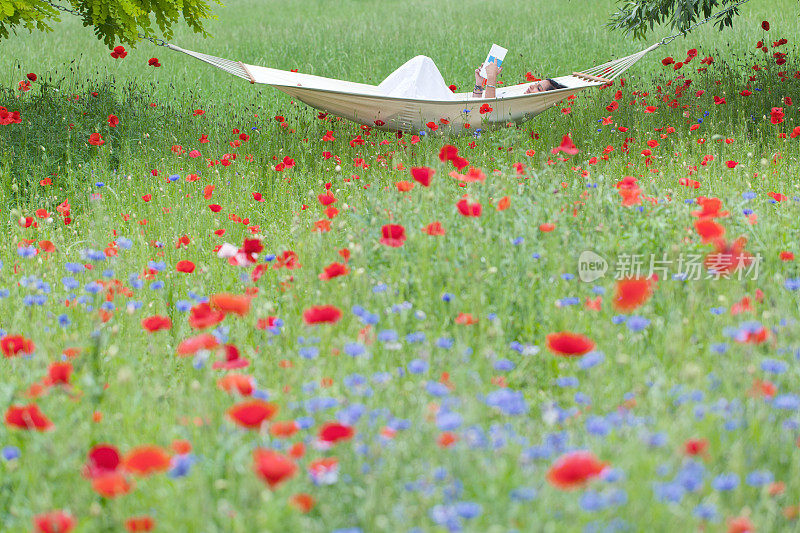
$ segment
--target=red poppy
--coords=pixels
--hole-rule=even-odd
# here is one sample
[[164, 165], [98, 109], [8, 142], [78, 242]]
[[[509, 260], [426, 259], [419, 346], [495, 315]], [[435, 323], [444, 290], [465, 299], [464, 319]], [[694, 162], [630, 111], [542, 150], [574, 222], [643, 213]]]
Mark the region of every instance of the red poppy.
[[771, 109], [770, 120], [771, 124], [776, 125], [782, 123], [784, 120], [785, 113], [782, 107], [774, 107]]
[[564, 135], [561, 144], [551, 150], [552, 154], [555, 155], [562, 151], [568, 155], [576, 155], [579, 151], [569, 135]]
[[168, 470], [170, 466], [170, 455], [158, 446], [147, 445], [134, 448], [123, 458], [122, 465], [125, 470], [133, 474], [144, 477], [158, 472], [162, 472]]
[[192, 328], [199, 329], [205, 329], [214, 326], [222, 321], [225, 317], [225, 313], [217, 309], [212, 309], [209, 303], [202, 303], [190, 308], [189, 323]]
[[707, 450], [709, 442], [705, 439], [688, 439], [684, 444], [684, 454], [692, 456], [701, 455]]
[[693, 211], [691, 214], [696, 217], [705, 218], [710, 218], [727, 217], [730, 213], [727, 211], [719, 211], [722, 207], [722, 202], [719, 198], [709, 197], [697, 197], [697, 204], [703, 209], [699, 211]]
[[441, 433], [437, 439], [437, 445], [441, 448], [448, 448], [455, 444], [458, 440], [458, 436], [452, 432], [448, 431]]
[[334, 444], [340, 441], [351, 439], [354, 435], [355, 431], [352, 427], [341, 424], [337, 422], [329, 422], [322, 426], [319, 432], [318, 437], [321, 442], [329, 444]]
[[739, 165], [739, 163], [733, 160], [728, 160], [730, 161], [726, 161], [726, 166], [730, 169], [732, 169], [737, 168], [735, 167]]
[[237, 295], [225, 293], [219, 293], [210, 296], [209, 303], [212, 308], [227, 314], [228, 313], [244, 316], [249, 313], [251, 300], [252, 298], [246, 295]]
[[599, 461], [591, 452], [583, 451], [577, 451], [561, 455], [552, 465], [548, 471], [547, 476], [548, 482], [558, 489], [565, 490], [572, 490], [581, 487], [593, 478], [599, 476], [608, 465]]
[[21, 123], [21, 119], [20, 112], [16, 111], [10, 112], [4, 107], [0, 105], [0, 125], [6, 125], [15, 124]]
[[620, 311], [632, 311], [645, 303], [652, 296], [652, 280], [647, 278], [629, 278], [620, 280], [616, 283], [616, 292], [613, 301], [614, 308]]
[[767, 193], [771, 198], [777, 202], [782, 202], [787, 200], [787, 196], [784, 194], [771, 191]]
[[141, 516], [131, 517], [125, 520], [125, 526], [126, 530], [132, 533], [152, 531], [155, 527], [155, 520], [150, 516], [145, 515]]
[[481, 114], [485, 114], [490, 113], [494, 110], [493, 109], [492, 107], [485, 103], [480, 107], [479, 112]]
[[705, 243], [713, 242], [721, 238], [725, 235], [725, 228], [714, 220], [713, 218], [705, 217], [699, 219], [694, 222], [695, 229], [702, 239], [702, 243], [707, 244]]
[[253, 454], [253, 467], [256, 474], [259, 477], [272, 489], [276, 488], [281, 483], [294, 476], [297, 470], [296, 464], [288, 457], [278, 452], [267, 449], [256, 449]]
[[405, 229], [402, 225], [394, 224], [388, 224], [381, 227], [382, 236], [379, 243], [392, 247], [399, 247], [403, 245], [406, 239]]
[[299, 493], [294, 495], [290, 499], [290, 504], [299, 510], [304, 513], [308, 513], [313, 508], [315, 504], [315, 500], [310, 494], [304, 493]]
[[768, 21], [762, 21], [761, 26], [764, 31], [769, 31], [770, 27], [770, 25]]
[[330, 305], [325, 305], [321, 306], [314, 306], [304, 310], [303, 317], [305, 324], [336, 323], [341, 318], [342, 312], [337, 307]]
[[26, 76], [28, 80], [32, 82], [36, 82], [38, 78], [38, 76], [34, 73], [28, 73]]
[[160, 67], [161, 65], [158, 59], [158, 58], [153, 57], [148, 60], [148, 65], [154, 67]]
[[224, 345], [225, 359], [222, 361], [213, 362], [212, 368], [216, 370], [230, 370], [244, 368], [249, 366], [249, 361], [245, 358], [241, 357], [238, 349], [232, 344]]
[[95, 132], [95, 133], [90, 134], [88, 141], [88, 143], [95, 146], [99, 146], [105, 143], [100, 134]]
[[715, 251], [707, 255], [704, 260], [704, 263], [707, 268], [721, 275], [726, 275], [730, 273], [749, 266], [754, 260], [753, 256], [743, 249], [746, 242], [745, 237], [741, 237], [729, 243], [723, 239], [719, 239], [714, 243]]
[[559, 332], [547, 335], [546, 340], [547, 347], [556, 355], [570, 357], [581, 356], [589, 352], [595, 348], [595, 343], [586, 336], [569, 332]]
[[[744, 516], [728, 519], [728, 526], [727, 533], [755, 533], [756, 529], [752, 522], [748, 517]], [[766, 29], [768, 29], [768, 23]]]
[[319, 280], [329, 280], [341, 276], [343, 276], [349, 273], [349, 269], [346, 265], [342, 263], [334, 262], [329, 265], [324, 269], [323, 273], [319, 274]]
[[440, 221], [435, 221], [422, 229], [422, 231], [432, 236], [436, 236], [445, 235], [445, 230], [442, 225]]
[[11, 405], [7, 410], [5, 416], [5, 421], [7, 426], [26, 430], [44, 431], [52, 428], [53, 424], [40, 410], [37, 404], [31, 403], [25, 406]]
[[326, 207], [336, 202], [338, 200], [329, 192], [325, 192], [327, 193], [318, 195], [318, 200], [320, 204]]
[[110, 55], [111, 55], [111, 57], [116, 59], [120, 58], [124, 58], [127, 56], [127, 52], [123, 46], [116, 46], [112, 51]]
[[294, 435], [299, 429], [298, 424], [294, 421], [284, 421], [282, 422], [277, 422], [273, 423], [270, 427], [270, 434], [277, 438], [288, 438]]
[[452, 160], [458, 156], [458, 149], [454, 146], [449, 144], [445, 144], [440, 150], [439, 157], [440, 161], [444, 162]]
[[461, 215], [468, 217], [480, 217], [482, 212], [482, 205], [478, 202], [470, 202], [467, 198], [463, 198], [458, 201], [456, 205], [458, 210]]
[[161, 330], [168, 330], [172, 328], [172, 323], [170, 319], [165, 316], [155, 315], [145, 318], [141, 322], [142, 327], [150, 332], [155, 332]]
[[121, 472], [115, 472], [101, 476], [92, 478], [92, 487], [97, 493], [105, 498], [114, 498], [128, 493], [134, 487]]
[[414, 183], [407, 181], [400, 181], [395, 184], [398, 190], [398, 192], [408, 192], [412, 190], [414, 186]]
[[181, 342], [178, 346], [178, 355], [182, 357], [194, 354], [201, 350], [210, 350], [220, 345], [216, 337], [215, 337], [209, 333], [202, 333], [194, 337], [191, 337]]
[[110, 127], [116, 127], [119, 123], [120, 122], [117, 116], [116, 115], [110, 114], [108, 117], [108, 123]]
[[7, 335], [0, 339], [0, 349], [6, 358], [16, 357], [15, 356], [32, 354], [35, 350], [35, 346], [32, 340], [26, 338], [21, 335]]
[[117, 448], [108, 444], [98, 444], [91, 449], [87, 455], [87, 461], [82, 470], [82, 475], [87, 478], [92, 479], [116, 472], [121, 463], [121, 459]]
[[190, 273], [194, 272], [195, 268], [195, 264], [191, 261], [187, 260], [180, 260], [176, 265], [176, 271], [184, 273]]
[[427, 188], [430, 184], [431, 178], [435, 174], [435, 170], [431, 168], [425, 167], [412, 167], [410, 170], [411, 175], [414, 180]]
[[57, 385], [68, 385], [73, 368], [71, 363], [67, 362], [52, 362], [48, 369], [48, 374], [44, 381], [46, 385], [50, 386]]
[[250, 396], [254, 389], [253, 379], [251, 376], [239, 374], [227, 374], [217, 382], [217, 386], [221, 389], [229, 393], [233, 393], [236, 392], [243, 396]]
[[271, 419], [278, 410], [277, 406], [271, 403], [258, 399], [254, 399], [233, 405], [228, 409], [227, 414], [237, 425], [250, 429], [256, 429], [260, 428], [264, 421]]
[[76, 522], [73, 516], [63, 510], [57, 510], [33, 516], [34, 533], [68, 533], [74, 529]]

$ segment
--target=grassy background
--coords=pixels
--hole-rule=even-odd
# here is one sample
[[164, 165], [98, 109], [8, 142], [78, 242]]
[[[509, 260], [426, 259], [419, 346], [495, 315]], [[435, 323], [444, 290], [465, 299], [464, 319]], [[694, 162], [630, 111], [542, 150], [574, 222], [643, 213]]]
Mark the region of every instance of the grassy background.
[[[614, 122], [632, 128], [627, 135], [599, 124], [612, 97], [607, 90], [582, 94], [567, 115], [554, 109], [523, 127], [455, 141], [462, 154], [489, 174], [486, 183], [457, 188], [436, 156], [446, 140], [432, 136], [415, 145], [399, 146], [394, 136], [334, 121], [324, 122], [271, 89], [254, 87], [197, 61], [144, 44], [119, 62], [72, 19], [48, 35], [21, 36], [2, 44], [0, 105], [22, 110], [25, 123], [0, 129], [2, 267], [9, 296], [0, 301], [0, 328], [32, 338], [38, 347], [34, 358], [0, 360], [0, 398], [4, 404], [26, 402], [24, 392], [67, 347], [80, 347], [73, 382], [80, 400], [56, 390], [37, 402], [57, 427], [44, 435], [0, 428], [0, 445], [20, 447], [22, 458], [0, 464], [0, 518], [6, 531], [28, 531], [32, 515], [57, 507], [71, 510], [83, 531], [118, 531], [125, 517], [149, 512], [163, 531], [326, 531], [356, 525], [367, 531], [437, 530], [430, 509], [456, 500], [482, 503], [482, 515], [461, 525], [473, 531], [565, 531], [610, 527], [621, 517], [635, 530], [673, 531], [701, 525], [692, 512], [700, 501], [717, 505], [719, 519], [706, 527], [724, 531], [727, 517], [745, 514], [764, 531], [794, 528], [782, 511], [800, 498], [794, 415], [746, 395], [754, 377], [773, 380], [783, 394], [797, 391], [797, 293], [784, 290], [784, 280], [798, 276], [796, 263], [778, 260], [781, 250], [797, 252], [798, 143], [775, 135], [795, 126], [796, 104], [778, 129], [763, 117], [787, 95], [800, 102], [796, 80], [778, 82], [774, 64], [759, 73], [754, 97], [739, 97], [754, 62], [769, 63], [752, 52], [763, 19], [770, 19], [772, 40], [799, 34], [795, 1], [746, 3], [734, 30], [721, 34], [708, 27], [646, 58], [632, 69]], [[603, 28], [612, 2], [238, 2], [222, 8], [206, 42], [180, 31], [173, 41], [180, 46], [253, 63], [375, 84], [416, 53], [432, 56], [448, 81], [469, 87], [473, 66], [494, 41], [510, 49], [505, 82], [521, 80], [525, 73], [559, 75], [646, 47]], [[173, 356], [177, 343], [193, 333], [176, 302], [223, 291], [239, 293], [255, 285], [212, 253], [223, 241], [238, 244], [252, 233], [227, 215], [249, 218], [271, 254], [294, 249], [303, 268], [268, 271], [247, 318], [226, 318], [227, 335], [252, 362], [247, 370], [280, 407], [280, 421], [308, 415], [303, 403], [317, 396], [337, 398], [337, 408], [313, 415], [317, 426], [354, 402], [367, 406], [355, 440], [326, 453], [312, 449], [300, 465], [326, 454], [340, 457], [342, 479], [331, 487], [314, 487], [303, 473], [273, 493], [251, 474], [251, 449], [275, 444], [268, 434], [238, 430], [224, 415], [234, 400], [215, 386], [220, 373]], [[699, 195], [720, 197], [732, 215], [722, 221], [729, 236], [747, 235], [749, 252], [765, 257], [758, 281], [664, 281], [638, 314], [652, 321], [641, 333], [612, 323], [613, 281], [609, 276], [591, 286], [561, 276], [575, 273], [578, 254], [589, 248], [610, 259], [619, 253], [707, 253], [691, 228], [695, 206], [684, 203]], [[112, 442], [124, 450], [146, 442], [166, 446], [175, 438], [189, 439], [199, 460], [189, 477], [173, 480], [161, 475], [138, 481], [136, 491], [115, 501], [101, 500], [79, 474], [87, 452], [97, 442]], [[597, 482], [591, 489], [602, 494], [625, 490], [628, 503], [590, 512], [580, 506], [581, 493], [562, 493], [548, 486], [543, 475], [561, 448], [542, 460], [526, 459], [524, 451], [555, 439], [565, 434], [570, 448], [589, 448], [624, 474], [619, 482]], [[126, 285], [153, 260], [166, 262], [161, 290], [146, 284], [133, 295], [145, 308], [127, 312], [128, 300], [119, 295], [111, 321], [97, 319], [102, 297], [62, 287], [65, 262], [83, 262], [82, 249], [102, 249], [121, 234], [133, 240], [133, 248], [75, 277], [85, 286], [107, 269]], [[652, 485], [671, 479], [683, 463], [682, 442], [699, 436], [710, 440], [704, 486], [671, 505], [659, 502]], [[709, 73], [696, 75], [680, 110], [659, 103], [654, 92], [676, 74], [659, 63], [665, 54], [681, 59], [689, 47], [717, 58]], [[544, 335], [563, 329], [587, 333], [605, 354], [605, 362], [589, 371], [544, 350]], [[379, 342], [369, 346], [370, 358], [339, 354], [364, 325], [349, 311], [357, 304], [381, 315], [375, 330], [395, 329], [402, 348]], [[504, 416], [480, 401], [500, 375], [526, 398], [530, 416]], [[457, 446], [440, 450], [430, 406], [445, 403], [464, 417]], [[74, 224], [40, 221], [40, 229], [20, 228], [18, 220], [66, 199], [72, 204]], [[346, 317], [334, 327], [308, 328], [300, 318], [303, 308], [326, 302], [340, 306]], [[614, 184], [625, 175], [637, 176], [644, 193], [662, 202], [624, 209]], [[313, 222], [325, 218], [315, 198], [329, 181], [341, 212], [328, 234], [311, 233]], [[395, 186], [413, 164], [436, 167], [435, 186], [400, 195]], [[745, 320], [760, 320], [774, 336], [764, 345], [738, 345], [727, 336]], [[785, 495], [775, 498], [743, 482], [747, 472], [766, 468], [787, 485]], [[569, 131], [582, 151], [571, 162], [548, 165], [549, 151]], [[324, 282], [317, 277], [344, 246], [351, 250], [350, 275]], [[378, 245], [380, 225], [403, 223], [410, 238], [399, 250]], [[23, 303], [34, 290], [18, 282], [29, 275], [48, 282], [52, 288], [43, 307]], [[16, 253], [21, 240], [52, 240], [58, 252], [25, 259]], [[345, 382], [353, 373], [369, 378], [378, 370], [394, 373], [388, 384], [371, 384], [371, 396]], [[154, 313], [172, 316], [173, 330], [144, 336], [139, 320]], [[485, 206], [481, 219], [463, 219], [453, 207], [465, 191]], [[733, 317], [728, 308], [759, 288], [767, 295], [751, 314]], [[311, 492], [319, 504], [303, 516], [285, 503], [292, 493]], [[581, 412], [550, 427], [542, 419], [552, 402]], [[456, 388], [445, 401], [424, 392], [445, 371]], [[726, 471], [741, 476], [737, 491], [714, 491], [709, 480]], [[255, 329], [256, 318], [277, 314], [286, 323], [280, 336]], [[555, 385], [564, 376], [577, 376], [592, 408], [575, 403], [574, 390]], [[385, 444], [377, 433], [394, 416], [412, 425]], [[584, 425], [591, 415], [605, 417], [615, 428], [605, 437], [589, 434]], [[31, 70], [44, 80], [18, 100], [15, 85]], [[401, 375], [397, 370], [419, 357], [432, 365], [426, 375]], [[510, 490], [523, 486], [537, 489], [534, 502], [512, 502]], [[652, 167], [646, 167], [640, 152], [651, 137], [660, 141]], [[470, 447], [466, 427], [481, 427], [491, 445]], [[764, 359], [781, 359], [790, 370], [770, 376], [759, 367]], [[439, 219], [448, 231], [444, 238], [427, 237], [418, 229]], [[320, 357], [300, 358], [299, 346], [317, 336]], [[202, 158], [176, 157], [169, 149], [176, 144], [202, 150]], [[173, 270], [177, 260], [192, 259], [199, 269], [189, 277]], [[539, 346], [538, 355], [522, 355], [508, 348], [512, 341]], [[602, 311], [589, 311], [581, 303], [605, 289]], [[231, 167], [205, 166], [229, 151], [239, 156]], [[696, 165], [700, 190], [677, 184]], [[271, 167], [288, 154], [298, 167], [280, 174]], [[107, 143], [98, 149], [85, 143], [90, 132], [101, 131]], [[608, 162], [588, 165], [608, 144], [616, 147]], [[652, 115], [627, 102], [644, 99], [660, 108]], [[454, 323], [461, 311], [480, 318], [472, 327]], [[666, 446], [650, 448], [646, 436], [664, 432]], [[508, 358], [516, 367], [507, 373], [494, 369], [495, 361]], [[252, 136], [235, 150], [233, 127]], [[765, 194], [782, 191], [791, 200], [774, 205]], [[506, 194], [513, 206], [502, 213], [492, 207]], [[85, 303], [64, 307], [72, 292], [88, 297]], [[341, 169], [319, 155], [325, 149], [341, 158]], [[455, 340], [451, 351], [436, 347], [439, 336]], [[358, 133], [371, 141], [361, 148], [348, 145]], [[421, 344], [402, 339], [419, 330], [427, 337]], [[664, 139], [652, 130], [668, 126], [678, 130]], [[117, 130], [105, 124], [110, 112], [121, 117]], [[201, 197], [206, 184], [216, 185], [212, 201]], [[186, 233], [190, 248], [176, 250], [175, 241]], [[624, 137], [634, 137], [629, 154], [620, 153]], [[755, 209], [759, 223], [749, 224], [744, 208]], [[558, 306], [567, 297], [579, 297], [581, 306]], [[787, 72], [800, 69], [792, 47]], [[712, 95], [726, 95], [729, 104], [715, 107]], [[514, 162], [525, 162], [527, 175], [517, 177]], [[316, 427], [293, 439], [312, 442]], [[157, 70], [145, 65], [153, 55], [164, 65]], [[537, 229], [545, 221], [557, 224], [550, 234]], [[701, 131], [689, 134], [688, 125], [703, 119]], [[716, 157], [710, 167], [698, 166], [707, 153]], [[182, 179], [194, 171], [203, 177], [192, 184]], [[752, 203], [741, 198], [745, 190], [759, 193]], [[734, 171], [724, 167], [726, 159], [742, 162]], [[729, 350], [721, 355], [711, 347], [728, 342]], [[38, 181], [52, 174], [53, 186], [41, 187]], [[208, 203], [223, 205], [221, 214], [210, 213]], [[92, 422], [93, 411], [104, 412], [103, 423]], [[60, 314], [67, 314], [72, 325], [58, 326]], [[337, 141], [319, 141], [330, 128]], [[271, 117], [287, 116], [286, 130]], [[361, 157], [371, 168], [352, 166]]]

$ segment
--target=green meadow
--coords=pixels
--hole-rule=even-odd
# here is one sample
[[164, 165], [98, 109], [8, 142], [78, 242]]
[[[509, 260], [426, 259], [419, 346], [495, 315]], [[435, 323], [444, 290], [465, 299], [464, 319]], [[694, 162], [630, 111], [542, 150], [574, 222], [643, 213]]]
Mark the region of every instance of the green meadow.
[[[0, 375], [0, 530], [48, 531], [35, 523], [45, 513], [63, 510], [61, 531], [477, 531], [793, 531], [800, 500], [800, 328], [798, 324], [800, 175], [798, 19], [796, 1], [752, 0], [726, 32], [707, 25], [645, 56], [611, 87], [587, 90], [520, 126], [450, 138], [435, 130], [395, 135], [325, 116], [267, 86], [253, 85], [184, 55], [143, 41], [119, 60], [68, 14], [52, 33], [20, 34], [0, 43], [0, 106], [20, 113], [20, 122], [0, 127]], [[217, 9], [206, 40], [180, 27], [171, 42], [184, 48], [254, 64], [376, 85], [413, 55], [430, 55], [447, 81], [466, 91], [492, 42], [508, 47], [502, 82], [564, 75], [636, 52], [671, 33], [658, 27], [642, 42], [606, 28], [614, 1], [232, 1]], [[482, 179], [469, 181], [439, 154], [451, 144]], [[592, 472], [559, 468], [581, 451], [595, 460]], [[267, 418], [245, 427], [235, 408], [244, 406]], [[434, 170], [428, 187], [413, 180], [411, 168]], [[101, 445], [121, 456], [100, 464], [95, 453]], [[574, 155], [554, 151], [567, 135], [578, 149]], [[312, 309], [339, 310], [315, 325]], [[690, 49], [698, 55], [678, 70], [661, 60], [685, 61]], [[480, 216], [465, 216], [457, 205], [480, 205]], [[20, 88], [28, 72], [37, 74], [27, 91]], [[333, 426], [346, 434], [337, 440], [326, 436]], [[578, 349], [560, 333], [578, 335]]]

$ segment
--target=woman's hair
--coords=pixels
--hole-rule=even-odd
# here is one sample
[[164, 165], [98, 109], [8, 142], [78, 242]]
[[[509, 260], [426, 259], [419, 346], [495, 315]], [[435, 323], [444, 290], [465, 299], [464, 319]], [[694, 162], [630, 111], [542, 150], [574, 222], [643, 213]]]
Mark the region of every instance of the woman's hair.
[[563, 89], [567, 87], [557, 82], [550, 78], [549, 79], [548, 77], [546, 81], [550, 82], [550, 83], [554, 89]]

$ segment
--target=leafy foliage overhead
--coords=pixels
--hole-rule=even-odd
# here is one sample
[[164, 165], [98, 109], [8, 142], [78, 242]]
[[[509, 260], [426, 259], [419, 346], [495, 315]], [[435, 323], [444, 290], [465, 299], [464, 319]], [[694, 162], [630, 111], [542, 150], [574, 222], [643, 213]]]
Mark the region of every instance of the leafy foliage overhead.
[[619, 0], [619, 10], [612, 14], [609, 21], [609, 26], [614, 29], [623, 31], [627, 34], [632, 34], [637, 38], [642, 38], [657, 25], [668, 25], [674, 31], [685, 32], [695, 23], [706, 18], [719, 11], [733, 7], [713, 22], [720, 30], [733, 26], [733, 20], [739, 13], [738, 7], [734, 7], [741, 0]]
[[[156, 28], [165, 39], [171, 39], [173, 26], [183, 20], [192, 30], [207, 37], [207, 33], [203, 25], [206, 20], [214, 18], [209, 0], [64, 0], [59, 3], [42, 0], [0, 0], [0, 40], [7, 38], [19, 29], [47, 31], [53, 31], [53, 22], [59, 22], [64, 8], [81, 18], [84, 25], [93, 27], [96, 37], [110, 46], [119, 43], [134, 44], [143, 37], [156, 37]], [[214, 3], [220, 4], [219, 0], [213, 0]]]

